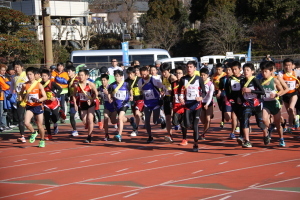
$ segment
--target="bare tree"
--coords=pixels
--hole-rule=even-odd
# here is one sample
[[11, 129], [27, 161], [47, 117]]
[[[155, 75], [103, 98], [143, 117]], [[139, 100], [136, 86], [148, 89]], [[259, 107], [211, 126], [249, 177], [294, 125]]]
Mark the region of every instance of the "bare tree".
[[127, 24], [127, 28], [129, 29], [130, 23], [134, 17], [134, 12], [138, 11], [137, 10], [135, 3], [136, 5], [137, 0], [122, 0], [122, 4], [121, 4], [118, 12], [119, 16], [122, 21], [123, 22]]
[[74, 26], [74, 27], [75, 30], [78, 31], [80, 38], [80, 42], [79, 40], [82, 50], [88, 50], [89, 48], [89, 42], [91, 38], [97, 35], [96, 30], [96, 26], [93, 24], [87, 25], [89, 26], [85, 26], [81, 24], [79, 25]]
[[158, 19], [153, 19], [151, 22], [147, 23], [144, 31], [148, 43], [153, 45], [154, 46], [160, 47], [169, 51], [173, 45], [174, 46], [180, 39], [181, 32], [179, 29], [179, 24], [175, 22], [170, 19], [166, 18], [156, 18]]
[[235, 52], [239, 51], [244, 37], [244, 30], [243, 26], [234, 15], [233, 13], [229, 11], [225, 8], [219, 8], [214, 11], [215, 15], [207, 19], [201, 26], [201, 30], [204, 36], [202, 39], [206, 44], [205, 47], [205, 52], [208, 54], [224, 54], [229, 51], [230, 52]]
[[69, 23], [67, 22], [66, 21], [66, 25], [62, 25], [62, 19], [61, 17], [58, 21], [57, 19], [57, 23], [55, 23], [55, 26], [58, 31], [57, 36], [58, 45], [60, 46], [62, 45], [62, 41], [61, 43], [63, 37], [66, 31], [66, 36], [65, 40], [67, 45], [68, 36], [69, 32], [68, 31], [68, 27]]

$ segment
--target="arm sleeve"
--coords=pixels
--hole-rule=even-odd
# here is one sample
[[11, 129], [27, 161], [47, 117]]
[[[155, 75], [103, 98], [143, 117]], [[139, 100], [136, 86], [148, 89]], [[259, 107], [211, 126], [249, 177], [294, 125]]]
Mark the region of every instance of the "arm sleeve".
[[52, 90], [56, 95], [57, 98], [59, 98], [62, 91], [62, 88], [54, 82], [50, 83], [52, 84]]
[[207, 106], [208, 105], [211, 103], [213, 96], [213, 95], [215, 88], [213, 83], [212, 82], [209, 88], [209, 92], [206, 94], [205, 98]]
[[226, 96], [228, 100], [233, 98], [231, 98], [230, 81], [230, 78], [228, 78], [225, 83], [224, 86]]
[[223, 76], [220, 80], [219, 85], [219, 90], [223, 90], [225, 85], [224, 82], [225, 78]]
[[258, 79], [255, 78], [252, 80], [255, 87], [259, 89], [257, 90], [251, 90], [251, 94], [252, 93], [260, 95], [264, 95], [265, 93], [265, 92], [262, 86], [259, 82]]
[[203, 99], [206, 95], [205, 87], [203, 79], [200, 77], [199, 76], [199, 80], [200, 88], [199, 89], [202, 96]]
[[179, 82], [179, 85], [178, 90], [179, 96], [183, 98], [184, 94], [184, 80], [182, 77]]

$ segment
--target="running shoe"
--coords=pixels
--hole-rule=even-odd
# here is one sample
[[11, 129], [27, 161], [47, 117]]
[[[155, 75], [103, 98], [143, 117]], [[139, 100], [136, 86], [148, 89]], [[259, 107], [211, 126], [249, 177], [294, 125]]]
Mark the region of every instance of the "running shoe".
[[13, 128], [17, 127], [18, 126], [13, 124], [8, 127]]
[[220, 124], [220, 128], [224, 128], [224, 122], [221, 122]]
[[286, 132], [292, 134], [293, 128], [289, 127], [289, 129], [288, 127]]
[[29, 140], [30, 143], [34, 143], [35, 141], [36, 136], [37, 138], [38, 132], [36, 131], [32, 133]]
[[188, 145], [188, 141], [185, 139], [183, 139], [181, 143], [178, 145], [184, 146]]
[[161, 123], [161, 129], [165, 129], [166, 127], [166, 122], [164, 118], [161, 118], [162, 122]]
[[44, 148], [45, 146], [45, 140], [40, 140], [39, 145], [40, 148]]
[[264, 145], [268, 145], [270, 143], [270, 139], [272, 139], [268, 136], [264, 137], [263, 136]]
[[114, 124], [114, 128], [117, 129], [118, 129], [118, 125], [116, 124]]
[[283, 128], [283, 132], [287, 133], [286, 132], [289, 130], [287, 128]]
[[138, 132], [139, 131], [132, 131], [130, 135], [132, 137], [133, 137], [137, 136]]
[[77, 130], [73, 130], [71, 134], [71, 136], [73, 136], [74, 137], [79, 135]]
[[243, 144], [243, 138], [241, 137], [237, 137], [237, 140], [238, 144], [242, 146]]
[[286, 129], [286, 125], [287, 121], [285, 118], [283, 123], [281, 123], [281, 126], [284, 128], [282, 129]]
[[242, 147], [247, 148], [251, 148], [252, 147], [252, 143], [251, 145], [250, 141], [245, 141], [242, 145]]
[[26, 143], [26, 139], [23, 137], [19, 138], [18, 137], [17, 142], [23, 143]]
[[130, 119], [130, 123], [133, 128], [133, 130], [136, 130], [137, 128], [137, 126], [134, 120], [134, 117], [131, 117]]
[[84, 143], [91, 143], [92, 141], [92, 137], [89, 135], [85, 141], [84, 139]]
[[55, 135], [58, 134], [58, 130], [59, 132], [58, 128], [58, 124], [56, 122], [54, 125], [54, 131], [53, 132]]
[[236, 140], [236, 137], [234, 133], [230, 133], [229, 138], [230, 139], [234, 140], [235, 138]]
[[194, 144], [192, 151], [194, 152], [198, 152], [199, 150], [198, 145]]
[[122, 138], [121, 135], [115, 135], [114, 138], [114, 140], [118, 141], [116, 142], [121, 142]]
[[285, 142], [283, 138], [280, 138], [279, 141], [279, 146], [281, 147], [285, 147]]
[[199, 137], [200, 140], [207, 140], [205, 138], [205, 134], [201, 134]]
[[236, 127], [235, 132], [237, 134], [241, 133], [240, 132], [240, 128], [238, 127]]
[[109, 135], [107, 134], [106, 134], [103, 140], [104, 141], [109, 141], [110, 139]]
[[176, 130], [181, 130], [181, 129], [180, 125], [177, 125], [173, 128]]
[[295, 120], [295, 128], [299, 128], [300, 124], [299, 123], [299, 115], [296, 115]]
[[48, 135], [46, 138], [45, 136], [45, 140], [52, 140], [52, 135], [48, 134]]
[[173, 143], [173, 140], [171, 136], [165, 136], [164, 138], [166, 142]]
[[147, 141], [148, 145], [150, 143], [153, 143], [153, 137], [151, 136], [150, 135]]
[[102, 130], [103, 128], [103, 123], [102, 122], [98, 122], [99, 129]]

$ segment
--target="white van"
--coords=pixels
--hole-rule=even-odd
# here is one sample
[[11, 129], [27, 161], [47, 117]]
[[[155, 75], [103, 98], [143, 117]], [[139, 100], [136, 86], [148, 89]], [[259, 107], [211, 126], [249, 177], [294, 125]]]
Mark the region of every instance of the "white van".
[[236, 61], [240, 62], [242, 66], [246, 63], [246, 61], [247, 55], [245, 54], [231, 54], [231, 52], [227, 52], [227, 54], [225, 58], [225, 61], [230, 62]]
[[173, 69], [174, 69], [178, 66], [184, 65], [187, 64], [188, 61], [195, 61], [197, 64], [197, 69], [199, 69], [199, 63], [197, 58], [195, 57], [173, 57], [175, 58], [170, 58], [162, 59], [158, 60], [161, 61], [163, 63], [167, 63], [171, 64], [172, 68]]
[[208, 67], [213, 68], [213, 66], [217, 64], [217, 63], [221, 63], [225, 60], [225, 56], [223, 55], [208, 55], [206, 56], [200, 57], [200, 60], [201, 64], [206, 63], [208, 63]]
[[[122, 62], [122, 56], [123, 54], [122, 49], [115, 49], [113, 50], [81, 50], [73, 51], [71, 54], [70, 60], [75, 64], [80, 64], [84, 63], [88, 65], [88, 63], [105, 63], [109, 66], [111, 59], [116, 59], [119, 61], [117, 62]], [[169, 52], [163, 49], [147, 48], [149, 49], [129, 49], [129, 61], [131, 62], [137, 59], [140, 63], [140, 65], [152, 65], [154, 64], [156, 60], [167, 58], [170, 58]]]

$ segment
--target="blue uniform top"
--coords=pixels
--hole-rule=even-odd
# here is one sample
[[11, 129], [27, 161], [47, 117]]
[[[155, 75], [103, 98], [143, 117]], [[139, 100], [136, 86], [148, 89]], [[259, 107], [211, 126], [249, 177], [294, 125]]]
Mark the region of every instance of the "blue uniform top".
[[156, 79], [152, 77], [150, 79], [146, 81], [141, 78], [138, 83], [139, 90], [140, 89], [143, 93], [144, 103], [145, 106], [151, 108], [149, 109], [153, 109], [159, 106], [160, 96], [159, 88], [163, 88], [163, 85], [160, 79]]
[[115, 90], [118, 86], [117, 82], [115, 82], [110, 85], [109, 86], [108, 90], [109, 92], [112, 96], [113, 100], [113, 104], [115, 108], [115, 110], [119, 111], [120, 110], [124, 107], [129, 107], [128, 103], [130, 99], [130, 85], [126, 82], [124, 82], [120, 88], [116, 92]]

